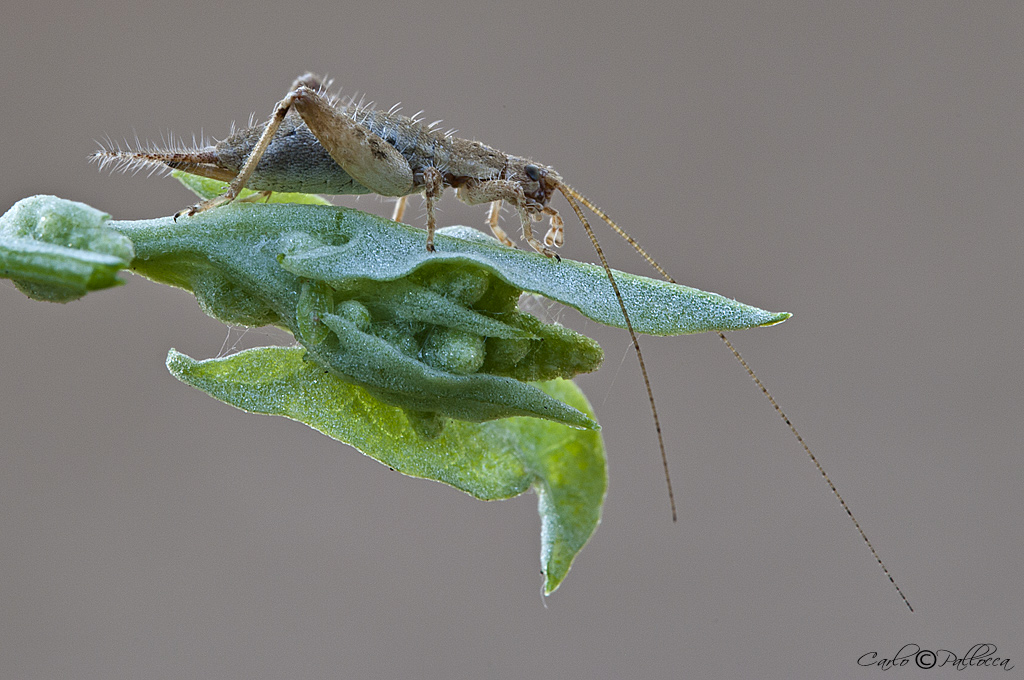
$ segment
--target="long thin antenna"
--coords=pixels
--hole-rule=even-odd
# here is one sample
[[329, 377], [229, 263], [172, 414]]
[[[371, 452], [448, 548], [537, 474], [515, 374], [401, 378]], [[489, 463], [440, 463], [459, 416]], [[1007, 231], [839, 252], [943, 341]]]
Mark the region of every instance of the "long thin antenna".
[[[626, 325], [634, 346], [647, 392], [657, 435], [669, 497], [673, 522], [677, 522], [677, 513], [660, 422], [650, 381], [637, 336], [634, 330], [627, 310], [611, 269], [601, 248], [594, 232], [574, 197], [579, 193], [559, 182], [558, 187], [566, 198], [584, 227], [599, 257], [604, 268], [623, 315]], [[647, 259], [656, 266], [653, 259]], [[636, 248], [640, 247], [634, 242]]]
[[[585, 219], [576, 201], [587, 207], [633, 247], [645, 260], [669, 282], [677, 283], [640, 245], [637, 241], [616, 224], [607, 214], [573, 188], [560, 182], [559, 188], [566, 197], [584, 226], [599, 255], [614, 289], [636, 349], [653, 411], [666, 474], [673, 511], [673, 520], [675, 520], [675, 506], [671, 488], [661, 431], [649, 381], [636, 337], [617, 287], [602, 251], [590, 226]], [[817, 458], [791, 421], [742, 356], [722, 332], [718, 332], [718, 336], [730, 350], [788, 427], [811, 460], [852, 522], [878, 564], [908, 609], [913, 612], [913, 607], [883, 562], [858, 521]]]
[[722, 332], [718, 332], [719, 337], [734, 355], [788, 427], [809, 457], [845, 511], [886, 576], [910, 611], [915, 611], [883, 562], [856, 518], [817, 458], [812, 452], [789, 418], [740, 354]]

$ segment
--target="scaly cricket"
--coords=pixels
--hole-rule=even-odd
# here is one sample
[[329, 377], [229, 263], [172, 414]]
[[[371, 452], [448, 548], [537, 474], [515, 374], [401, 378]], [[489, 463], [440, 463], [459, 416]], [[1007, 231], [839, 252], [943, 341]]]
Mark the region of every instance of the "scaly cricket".
[[[587, 208], [627, 242], [667, 281], [676, 282], [635, 240], [592, 201], [567, 184], [554, 168], [443, 131], [437, 128], [440, 120], [426, 125], [420, 115], [402, 116], [396, 106], [386, 112], [353, 100], [343, 102], [327, 94], [330, 83], [309, 72], [297, 78], [266, 124], [233, 129], [227, 138], [211, 145], [165, 149], [152, 147], [123, 149], [110, 143], [91, 156], [102, 167], [112, 163], [121, 170], [149, 167], [173, 169], [229, 183], [226, 192], [177, 212], [175, 221], [235, 201], [244, 187], [258, 192], [250, 200], [276, 191], [334, 195], [369, 194], [398, 198], [392, 219], [401, 222], [409, 195], [424, 194], [427, 220], [426, 250], [434, 253], [435, 205], [447, 188], [455, 188], [457, 197], [467, 205], [489, 204], [488, 227], [503, 245], [515, 248], [515, 243], [498, 224], [503, 202], [517, 211], [524, 240], [539, 254], [559, 258], [553, 249], [564, 242], [564, 223], [558, 211], [549, 204], [557, 191], [564, 197], [580, 221], [598, 255], [625, 320], [645, 385], [658, 441], [674, 523], [678, 519], [660, 419], [640, 345], [611, 269], [582, 207]], [[914, 610], [841, 495], [810, 448], [759, 378], [723, 333], [717, 333], [791, 431], [853, 523], [871, 553], [908, 608]], [[534, 234], [532, 224], [548, 216], [550, 225], [541, 242]]]

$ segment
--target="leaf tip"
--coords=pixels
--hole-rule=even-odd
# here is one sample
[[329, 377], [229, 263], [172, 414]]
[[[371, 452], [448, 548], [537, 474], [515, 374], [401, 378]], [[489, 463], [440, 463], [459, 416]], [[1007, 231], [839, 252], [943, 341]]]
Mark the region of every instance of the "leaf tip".
[[776, 325], [785, 321], [792, 317], [792, 313], [787, 312], [775, 313], [770, 319], [760, 325], [762, 327], [767, 327]]

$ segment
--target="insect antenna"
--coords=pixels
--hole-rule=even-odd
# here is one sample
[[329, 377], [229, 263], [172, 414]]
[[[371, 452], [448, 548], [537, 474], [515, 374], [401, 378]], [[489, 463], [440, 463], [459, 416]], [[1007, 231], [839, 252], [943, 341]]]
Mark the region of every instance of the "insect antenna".
[[858, 521], [817, 458], [811, 451], [807, 443], [799, 433], [789, 418], [740, 354], [721, 331], [717, 334], [741, 364], [781, 418], [789, 428], [811, 460], [851, 520], [865, 543], [888, 579], [894, 587], [902, 600], [911, 612], [915, 611], [883, 562]]
[[[650, 381], [638, 340], [619, 289], [606, 258], [593, 230], [582, 211], [576, 199], [582, 197], [574, 190], [559, 181], [558, 187], [567, 200], [585, 229], [597, 253], [606, 273], [621, 310], [636, 353], [647, 392], [657, 435], [669, 497], [673, 522], [677, 522], [677, 513], [661, 426]], [[654, 260], [645, 254], [637, 243], [616, 227], [617, 231], [630, 241], [656, 268], [663, 272]], [[584, 205], [593, 210], [594, 209], [588, 200]]]
[[[563, 182], [559, 182], [559, 189], [572, 204], [574, 199], [590, 210], [607, 224], [620, 236], [635, 249], [637, 253], [647, 261], [649, 265], [662, 275], [665, 279], [672, 283], [677, 283], [666, 270], [653, 259], [632, 236], [619, 226], [602, 210], [591, 201], [576, 190]], [[589, 231], [590, 227], [582, 217], [579, 217]], [[595, 247], [600, 251], [595, 242]], [[577, 210], [577, 216], [581, 212]]]
[[[636, 240], [615, 223], [607, 214], [579, 192], [560, 181], [558, 187], [565, 196], [581, 221], [599, 255], [618, 300], [634, 343], [648, 393], [655, 422], [667, 480], [674, 522], [676, 518], [674, 502], [660, 426], [648, 377], [638, 343], [620, 294], [604, 255], [590, 226], [585, 219], [577, 202], [588, 208], [626, 241], [657, 271], [670, 283], [677, 283], [639, 244]], [[878, 564], [908, 609], [913, 612], [913, 607], [883, 562], [858, 521], [819, 461], [783, 410], [743, 357], [720, 330], [718, 335], [783, 420], [813, 463], [852, 522]]]

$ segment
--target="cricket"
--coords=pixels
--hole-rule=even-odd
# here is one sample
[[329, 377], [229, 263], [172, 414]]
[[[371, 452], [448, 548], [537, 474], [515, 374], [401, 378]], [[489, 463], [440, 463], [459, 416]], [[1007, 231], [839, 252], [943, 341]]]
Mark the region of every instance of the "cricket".
[[[635, 240], [592, 201], [566, 183], [553, 168], [438, 129], [439, 120], [425, 125], [420, 112], [410, 117], [401, 115], [397, 106], [385, 111], [353, 99], [343, 100], [327, 94], [331, 83], [309, 72], [297, 78], [266, 124], [233, 128], [227, 137], [210, 145], [123, 148], [110, 143], [93, 154], [90, 159], [113, 170], [172, 169], [229, 183], [226, 192], [177, 212], [175, 221], [236, 201], [244, 187], [259, 193], [238, 200], [256, 200], [275, 191], [333, 195], [371, 194], [397, 198], [393, 219], [401, 222], [409, 195], [425, 196], [427, 227], [426, 250], [435, 252], [436, 204], [447, 188], [454, 188], [458, 199], [468, 205], [489, 204], [488, 227], [503, 246], [516, 247], [499, 223], [503, 203], [509, 205], [518, 215], [524, 240], [538, 253], [558, 259], [554, 250], [564, 242], [564, 221], [551, 203], [556, 193], [563, 196], [585, 230], [602, 264], [625, 321], [647, 392], [666, 481], [673, 522], [677, 515], [663, 434], [648, 373], [639, 342], [611, 268], [583, 209], [588, 209], [628, 243], [667, 281], [677, 283]], [[843, 508], [884, 573], [911, 612], [913, 608], [841, 495], [795, 426], [725, 334], [717, 333], [793, 434]], [[536, 238], [532, 226], [547, 217], [550, 225], [542, 240]]]

